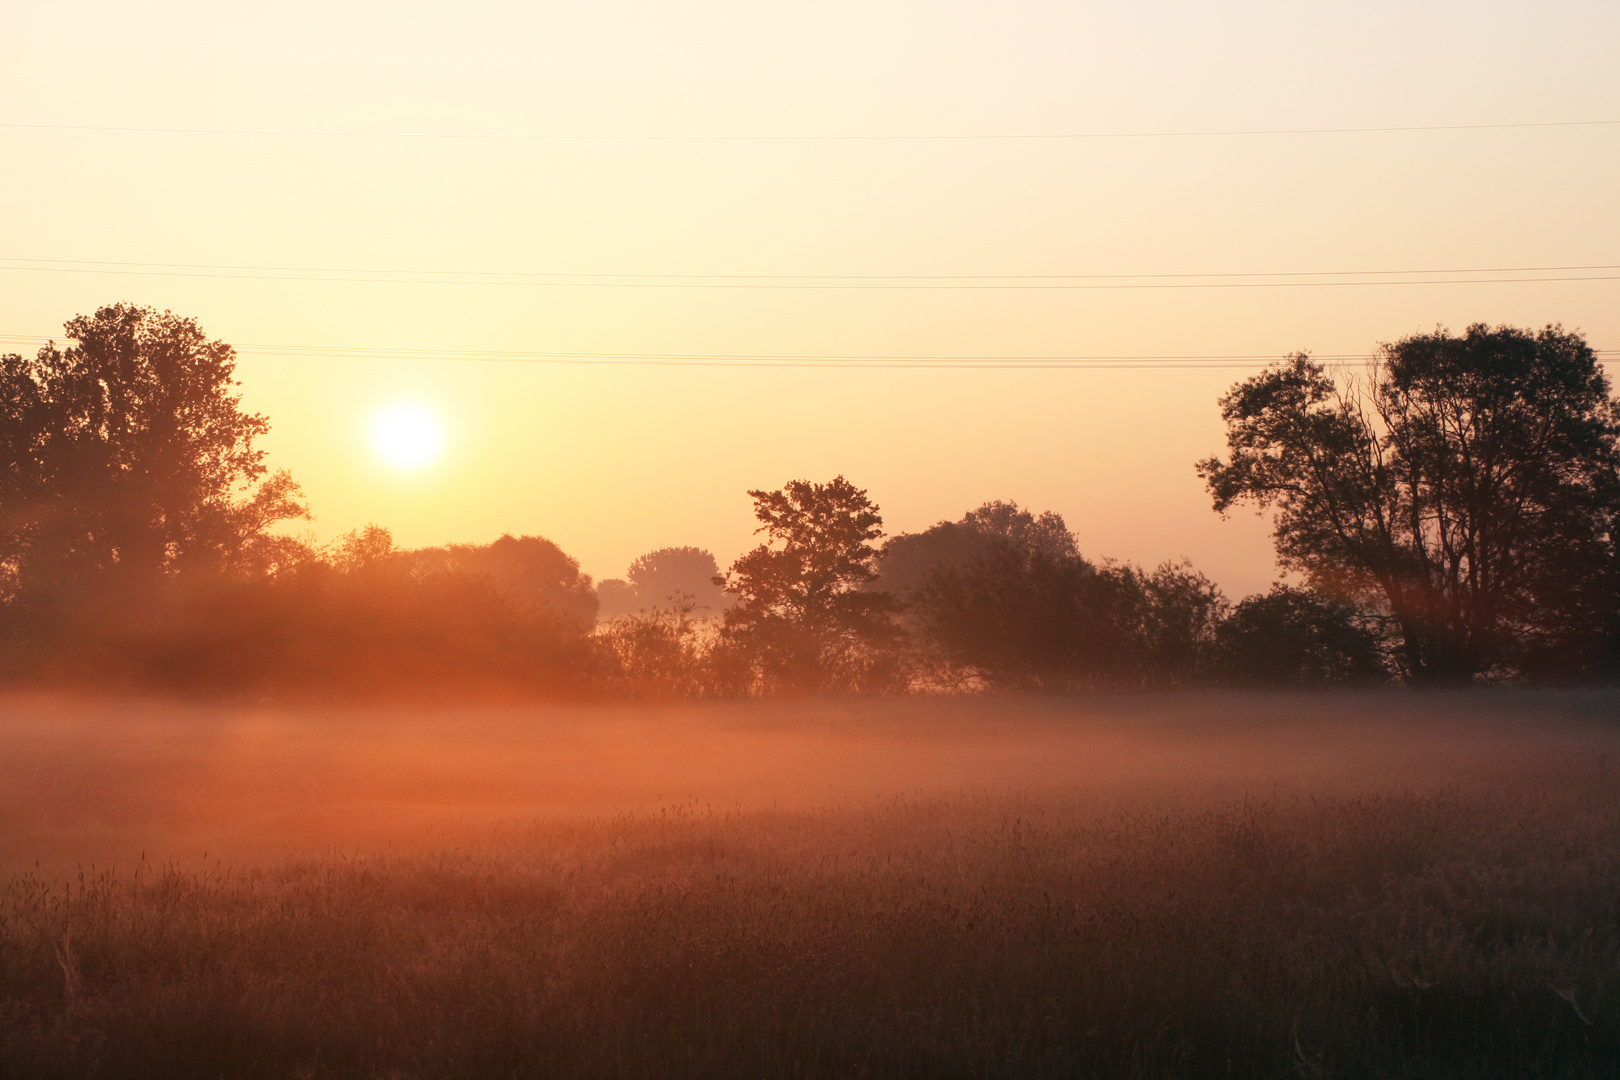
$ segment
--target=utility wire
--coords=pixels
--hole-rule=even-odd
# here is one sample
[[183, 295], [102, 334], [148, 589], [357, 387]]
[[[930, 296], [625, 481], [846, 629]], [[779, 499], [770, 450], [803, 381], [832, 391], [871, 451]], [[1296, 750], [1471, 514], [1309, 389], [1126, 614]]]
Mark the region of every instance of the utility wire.
[[18, 123], [0, 123], [0, 129], [114, 133], [386, 140], [455, 140], [581, 142], [712, 142], [743, 143], [1033, 141], [1113, 139], [1187, 138], [1503, 130], [1620, 126], [1620, 119], [1593, 120], [1382, 126], [1207, 130], [1111, 131], [1037, 133], [764, 135], [712, 135], [554, 134], [303, 130]]
[[[259, 344], [245, 343], [234, 347], [239, 354], [293, 359], [434, 360], [466, 362], [659, 366], [848, 368], [853, 367], [1023, 369], [1098, 368], [1164, 368], [1181, 369], [1247, 367], [1279, 360], [1278, 354], [1044, 355], [813, 354], [494, 351]], [[1370, 358], [1364, 354], [1323, 354], [1310, 357], [1331, 367], [1365, 363]], [[40, 345], [52, 339], [40, 336], [0, 335], [0, 342]], [[1593, 350], [1602, 363], [1620, 363], [1620, 349]]]
[[738, 281], [893, 281], [1099, 280], [1338, 277], [1451, 274], [1549, 273], [1620, 269], [1620, 264], [1596, 264], [1489, 267], [1407, 268], [1388, 270], [1162, 273], [1052, 274], [754, 274], [583, 273], [527, 271], [475, 271], [384, 268], [178, 263], [133, 261], [0, 257], [0, 264], [19, 264], [16, 269], [132, 268], [131, 272], [158, 270], [194, 270], [305, 274], [362, 275], [400, 274], [435, 278], [457, 275], [467, 278], [626, 280], [727, 282]]
[[1299, 288], [1566, 282], [1620, 280], [1620, 275], [1540, 276], [1330, 281], [1177, 281], [1082, 283], [1013, 283], [979, 284], [926, 282], [879, 284], [807, 282], [660, 280], [553, 280], [428, 277], [341, 277], [304, 274], [216, 273], [173, 270], [26, 265], [0, 265], [0, 270], [246, 281], [315, 281], [344, 283], [462, 285], [551, 288], [706, 289], [821, 291], [1046, 291]]

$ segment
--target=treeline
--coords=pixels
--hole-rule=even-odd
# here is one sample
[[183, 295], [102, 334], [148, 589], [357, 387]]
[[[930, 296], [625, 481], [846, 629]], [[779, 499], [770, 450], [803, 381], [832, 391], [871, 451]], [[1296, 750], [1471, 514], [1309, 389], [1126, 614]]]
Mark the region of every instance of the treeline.
[[[742, 557], [723, 578], [730, 604], [704, 618], [686, 591], [674, 590], [660, 604], [600, 624], [595, 637], [608, 653], [607, 673], [621, 692], [657, 696], [1004, 691], [1039, 692], [1208, 686], [1324, 686], [1379, 683], [1393, 674], [1380, 624], [1352, 605], [1284, 584], [1232, 605], [1213, 582], [1188, 565], [1165, 564], [1153, 570], [1084, 558], [1059, 514], [1033, 514], [1011, 502], [992, 502], [919, 533], [880, 539], [881, 519], [866, 493], [839, 476], [825, 485], [796, 480], [778, 491], [750, 491], [770, 541]], [[638, 562], [659, 562], [657, 551]]]
[[878, 505], [844, 477], [750, 492], [765, 541], [724, 569], [704, 550], [672, 547], [644, 555], [620, 578], [595, 585], [557, 545], [535, 536], [404, 552], [376, 525], [323, 547], [288, 537], [277, 525], [309, 516], [292, 477], [268, 473], [254, 444], [269, 422], [240, 410], [230, 346], [208, 340], [193, 320], [119, 304], [67, 323], [71, 347], [0, 358], [0, 678], [12, 685], [130, 687], [253, 696], [516, 693], [563, 697], [691, 698], [821, 693], [1044, 692], [1198, 686], [1336, 686], [1390, 681], [1611, 680], [1620, 669], [1620, 451], [1620, 416], [1592, 350], [1575, 334], [1475, 327], [1459, 338], [1441, 332], [1388, 345], [1360, 380], [1339, 381], [1301, 355], [1274, 366], [1223, 398], [1231, 454], [1200, 464], [1219, 511], [1248, 501], [1273, 514], [1279, 562], [1296, 581], [1234, 603], [1189, 564], [1144, 567], [1084, 557], [1061, 517], [995, 501], [918, 533], [885, 536]]

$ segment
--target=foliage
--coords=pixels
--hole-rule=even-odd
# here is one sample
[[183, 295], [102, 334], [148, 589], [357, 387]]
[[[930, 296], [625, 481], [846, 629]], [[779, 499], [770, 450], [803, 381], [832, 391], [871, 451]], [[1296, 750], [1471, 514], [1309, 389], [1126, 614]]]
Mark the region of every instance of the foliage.
[[504, 537], [493, 544], [413, 551], [398, 549], [386, 528], [373, 525], [346, 534], [322, 550], [292, 539], [281, 540], [278, 559], [259, 576], [181, 575], [165, 587], [163, 604], [137, 623], [81, 627], [70, 640], [33, 650], [12, 649], [10, 676], [37, 682], [274, 697], [380, 698], [530, 694], [577, 697], [599, 691], [602, 667], [588, 637], [595, 607], [589, 579], [550, 542], [538, 537]]
[[33, 358], [0, 356], [0, 628], [6, 636], [6, 668], [99, 671], [124, 665], [128, 655], [203, 580], [239, 581], [259, 578], [301, 558], [299, 544], [268, 532], [276, 523], [309, 516], [293, 480], [284, 471], [269, 475], [254, 441], [269, 429], [264, 417], [241, 410], [231, 347], [208, 339], [194, 319], [120, 303], [65, 323], [71, 347], [43, 346]]
[[978, 560], [992, 557], [997, 550], [1009, 544], [1016, 551], [1037, 551], [1049, 558], [1059, 560], [1078, 556], [1075, 542], [1061, 515], [1048, 511], [1037, 516], [1013, 502], [990, 501], [969, 512], [958, 522], [942, 521], [920, 533], [894, 535], [881, 548], [877, 586], [887, 590], [899, 600], [909, 604], [935, 571], [964, 568]]
[[876, 578], [877, 549], [871, 543], [882, 535], [878, 506], [840, 475], [825, 485], [796, 479], [777, 491], [751, 490], [756, 515], [769, 541], [740, 557], [723, 579], [726, 590], [739, 598], [725, 613], [721, 631], [722, 644], [746, 671], [746, 682], [757, 692], [863, 691], [897, 687], [902, 677], [892, 645], [899, 637], [890, 616], [896, 605], [888, 593], [863, 589]]
[[63, 349], [48, 343], [30, 361], [14, 354], [0, 358], [0, 560], [13, 595], [30, 596], [76, 586], [101, 590], [117, 585], [140, 588], [176, 568], [237, 569], [255, 561], [254, 545], [276, 521], [307, 516], [294, 483], [283, 473], [260, 483], [267, 469], [254, 441], [269, 430], [265, 417], [241, 411], [231, 346], [207, 339], [195, 320], [120, 303], [68, 321], [63, 331], [78, 343]]
[[578, 561], [549, 540], [538, 536], [515, 537], [506, 533], [490, 544], [455, 544], [440, 548], [418, 549], [409, 555], [413, 574], [425, 576], [455, 574], [487, 579], [504, 598], [521, 608], [546, 612], [575, 626], [581, 634], [589, 630], [597, 615], [597, 601], [589, 576], [582, 573]]
[[666, 606], [649, 608], [598, 624], [594, 641], [608, 654], [610, 691], [626, 696], [662, 700], [711, 696], [718, 690], [712, 670], [713, 635], [706, 632], [712, 620], [692, 618], [696, 607], [693, 596], [675, 593]]
[[1413, 681], [1459, 682], [1481, 673], [1516, 671], [1527, 648], [1602, 617], [1589, 587], [1613, 560], [1614, 522], [1620, 510], [1620, 416], [1592, 350], [1581, 336], [1551, 326], [1539, 332], [1480, 324], [1456, 338], [1443, 330], [1386, 345], [1365, 377], [1339, 382], [1302, 354], [1236, 386], [1221, 402], [1231, 460], [1209, 459], [1198, 464], [1221, 513], [1243, 502], [1274, 512], [1278, 560], [1324, 591], [1376, 604], [1390, 615], [1399, 635], [1398, 663]]
[[538, 537], [504, 537], [494, 543], [412, 551], [396, 549], [387, 529], [372, 525], [341, 537], [329, 550], [274, 578], [205, 591], [180, 610], [152, 647], [151, 669], [176, 685], [218, 689], [239, 688], [280, 696], [319, 692], [368, 697], [523, 692], [568, 695], [588, 694], [598, 671], [587, 635], [595, 613], [589, 578], [551, 542]]
[[1073, 689], [1108, 667], [1117, 642], [1109, 636], [1106, 622], [1090, 617], [1114, 603], [1112, 584], [1081, 558], [1065, 559], [998, 544], [963, 566], [934, 568], [925, 584], [913, 592], [912, 610], [920, 622], [920, 634], [946, 686], [980, 685], [999, 690], [1058, 691]]
[[936, 684], [951, 687], [978, 685], [1002, 690], [1059, 691], [1106, 687], [1191, 684], [1207, 677], [1212, 641], [1226, 604], [1215, 585], [1189, 567], [1166, 564], [1149, 573], [1121, 563], [1097, 566], [1082, 558], [1060, 515], [1048, 511], [1038, 517], [1012, 503], [992, 502], [968, 513], [959, 523], [943, 522], [920, 534], [897, 536], [886, 546], [883, 569], [901, 583], [921, 580], [909, 588], [910, 611]]
[[626, 575], [627, 580], [607, 579], [598, 584], [598, 594], [604, 616], [610, 617], [663, 607], [672, 603], [677, 596], [690, 597], [693, 612], [700, 612], [702, 618], [717, 615], [725, 605], [726, 598], [716, 580], [720, 572], [714, 555], [694, 546], [661, 548], [638, 557], [631, 564]]
[[1339, 685], [1380, 681], [1388, 677], [1378, 632], [1352, 604], [1305, 589], [1277, 583], [1268, 594], [1251, 596], [1238, 603], [1222, 622], [1217, 632], [1217, 666], [1223, 679], [1240, 684], [1280, 686]]

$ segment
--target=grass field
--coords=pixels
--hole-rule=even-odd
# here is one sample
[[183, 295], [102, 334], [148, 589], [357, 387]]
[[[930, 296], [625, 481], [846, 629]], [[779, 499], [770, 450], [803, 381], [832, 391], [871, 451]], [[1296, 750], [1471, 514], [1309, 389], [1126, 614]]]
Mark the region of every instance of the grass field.
[[1393, 692], [1325, 696], [1135, 696], [1061, 700], [969, 699], [616, 708], [327, 711], [9, 698], [0, 713], [0, 1077], [1609, 1077], [1620, 1074], [1620, 694], [1484, 692], [1427, 695]]

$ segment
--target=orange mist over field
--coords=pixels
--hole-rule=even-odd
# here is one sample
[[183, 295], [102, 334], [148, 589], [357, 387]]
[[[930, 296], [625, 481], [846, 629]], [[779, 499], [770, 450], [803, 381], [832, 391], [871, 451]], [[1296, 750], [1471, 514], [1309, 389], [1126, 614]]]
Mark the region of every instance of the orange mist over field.
[[491, 840], [504, 828], [630, 813], [856, 809], [893, 800], [942, 800], [959, 806], [1011, 796], [1093, 804], [1096, 813], [1229, 804], [1233, 799], [1419, 792], [1493, 785], [1509, 774], [1523, 780], [1620, 753], [1620, 731], [1598, 724], [1613, 695], [1421, 696], [1369, 694], [1156, 696], [1073, 700], [975, 699], [659, 707], [501, 708], [440, 711], [291, 710], [9, 699], [0, 709], [0, 865], [130, 865], [140, 858], [245, 862], [290, 852]]

